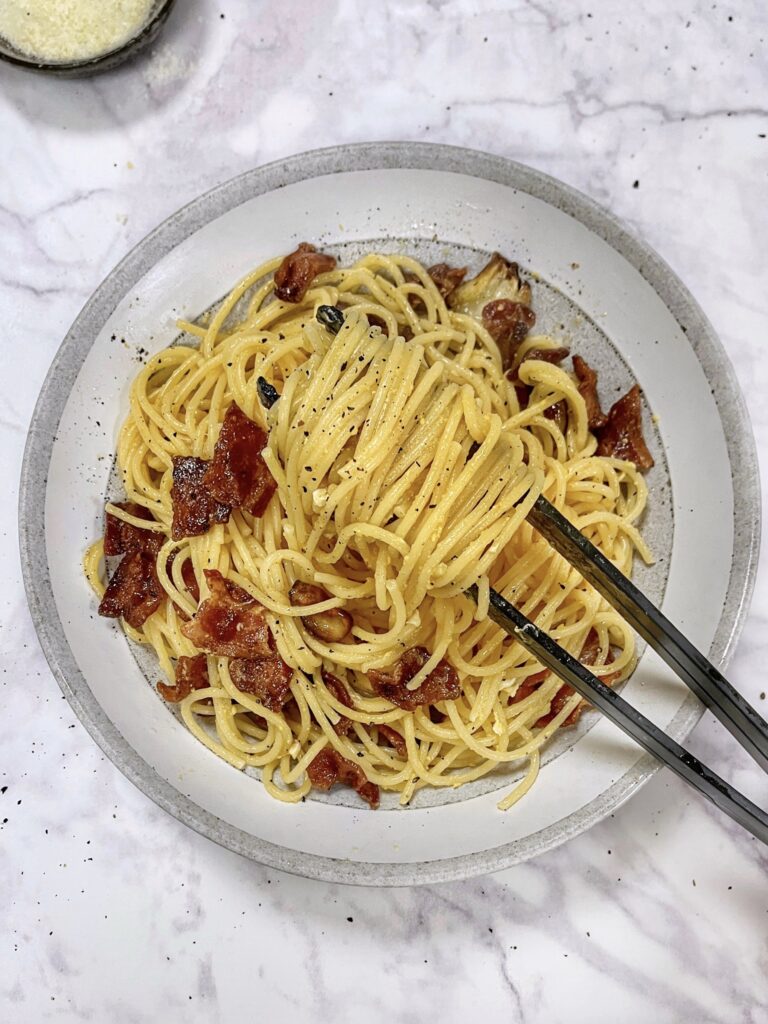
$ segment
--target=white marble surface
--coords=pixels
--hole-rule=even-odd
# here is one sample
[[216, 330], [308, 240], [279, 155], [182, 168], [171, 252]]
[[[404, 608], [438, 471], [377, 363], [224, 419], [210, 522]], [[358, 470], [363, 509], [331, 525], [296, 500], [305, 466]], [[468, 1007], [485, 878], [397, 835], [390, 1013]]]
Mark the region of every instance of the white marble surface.
[[[347, 889], [271, 873], [216, 847], [160, 812], [106, 762], [65, 704], [38, 648], [25, 603], [16, 546], [15, 499], [25, 433], [39, 386], [61, 337], [92, 289], [130, 247], [177, 207], [218, 182], [262, 162], [321, 145], [369, 139], [427, 139], [488, 149], [547, 170], [607, 205], [667, 258], [697, 296], [725, 343], [747, 396], [762, 456], [768, 449], [766, 326], [768, 322], [768, 26], [762, 0], [737, 3], [600, 0], [441, 0], [380, 3], [231, 0], [181, 0], [153, 53], [124, 69], [88, 82], [57, 82], [0, 67], [0, 316], [4, 370], [0, 376], [0, 462], [6, 497], [0, 509], [0, 648], [2, 655], [0, 737], [0, 1020], [13, 1024], [79, 1020], [127, 1024], [251, 1019], [350, 1022], [501, 1020], [513, 1022], [761, 1022], [768, 1019], [766, 852], [664, 773], [593, 831], [530, 864], [473, 882], [395, 891]], [[768, 566], [763, 566], [751, 615], [731, 669], [732, 680], [764, 709]], [[768, 797], [766, 782], [708, 717], [694, 733], [692, 749], [758, 799]]]

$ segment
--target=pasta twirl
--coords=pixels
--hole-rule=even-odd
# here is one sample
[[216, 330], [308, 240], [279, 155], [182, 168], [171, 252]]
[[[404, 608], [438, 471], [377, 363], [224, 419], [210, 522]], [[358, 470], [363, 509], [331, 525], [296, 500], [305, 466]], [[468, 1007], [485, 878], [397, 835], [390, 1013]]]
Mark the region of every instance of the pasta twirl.
[[[262, 606], [279, 656], [289, 669], [289, 700], [275, 710], [239, 686], [229, 657], [207, 653], [207, 684], [187, 694], [179, 705], [184, 722], [200, 741], [237, 768], [260, 767], [265, 788], [280, 801], [299, 801], [312, 788], [308, 770], [324, 750], [334, 751], [362, 771], [365, 780], [408, 801], [423, 787], [454, 787], [480, 778], [501, 764], [527, 764], [527, 775], [499, 806], [508, 807], [533, 785], [543, 744], [573, 716], [579, 702], [487, 618], [489, 585], [502, 592], [577, 657], [589, 647], [596, 675], [623, 679], [634, 666], [634, 641], [624, 622], [526, 522], [526, 512], [543, 493], [627, 574], [635, 552], [651, 560], [636, 526], [646, 504], [647, 488], [634, 463], [599, 455], [578, 379], [547, 356], [558, 348], [553, 338], [528, 337], [516, 346], [512, 371], [506, 374], [499, 347], [481, 318], [448, 306], [433, 278], [414, 258], [370, 254], [352, 266], [321, 272], [298, 303], [275, 299], [273, 278], [279, 259], [258, 268], [235, 288], [206, 326], [183, 324], [198, 344], [178, 344], [152, 357], [134, 381], [117, 455], [127, 499], [147, 511], [108, 505], [114, 519], [156, 534], [156, 574], [166, 599], [130, 637], [155, 649], [161, 670], [173, 681], [178, 659], [201, 655], [183, 629], [211, 592], [207, 571], [216, 570]], [[269, 436], [262, 455], [277, 488], [261, 517], [233, 507], [227, 521], [213, 521], [202, 535], [173, 539], [173, 459], [212, 459], [226, 413], [234, 404]], [[458, 679], [458, 697], [412, 705], [382, 697], [371, 680], [392, 677], [407, 651], [426, 651], [405, 683], [409, 695], [424, 693], [446, 662]], [[348, 636], [325, 640], [313, 617], [342, 608], [350, 623]], [[86, 556], [86, 574], [101, 595], [101, 541]], [[343, 325], [336, 335], [315, 317], [321, 304], [343, 310]], [[265, 379], [281, 397], [267, 410], [259, 400], [258, 378]], [[291, 601], [296, 580], [319, 589], [307, 605]], [[464, 594], [471, 584], [479, 586], [477, 605]]]

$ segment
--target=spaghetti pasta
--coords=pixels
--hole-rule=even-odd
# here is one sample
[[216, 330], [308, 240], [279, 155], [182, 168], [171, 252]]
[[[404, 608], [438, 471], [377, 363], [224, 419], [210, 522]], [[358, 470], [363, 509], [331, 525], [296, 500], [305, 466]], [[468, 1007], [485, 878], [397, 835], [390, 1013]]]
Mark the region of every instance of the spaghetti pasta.
[[[633, 637], [623, 621], [525, 521], [530, 506], [542, 493], [627, 574], [636, 552], [651, 561], [637, 526], [648, 496], [645, 482], [633, 462], [598, 454], [580, 378], [558, 365], [559, 346], [551, 337], [518, 335], [505, 347], [466, 303], [446, 303], [442, 278], [406, 255], [369, 254], [347, 269], [322, 264], [297, 302], [275, 297], [275, 258], [238, 283], [206, 325], [180, 324], [196, 343], [179, 343], [155, 355], [135, 378], [116, 456], [128, 502], [106, 506], [112, 520], [156, 538], [150, 555], [163, 598], [138, 629], [123, 623], [130, 639], [154, 648], [161, 669], [173, 683], [181, 659], [204, 658], [195, 665], [204, 682], [180, 701], [181, 718], [199, 741], [237, 768], [258, 767], [267, 792], [282, 801], [301, 801], [312, 788], [346, 780], [371, 802], [364, 784], [398, 793], [404, 805], [423, 787], [455, 787], [476, 780], [500, 765], [527, 764], [527, 775], [498, 806], [507, 808], [535, 782], [542, 745], [579, 712], [580, 701], [487, 618], [489, 586], [496, 588], [604, 679], [626, 678], [634, 664]], [[266, 438], [261, 457], [269, 475], [266, 506], [258, 515], [227, 498], [228, 517], [210, 512], [197, 536], [178, 536], [173, 527], [179, 459], [199, 460], [200, 473], [186, 475], [200, 493], [221, 453], [222, 424], [234, 406]], [[232, 617], [263, 613], [277, 661], [288, 667], [284, 685], [272, 675], [269, 692], [252, 683], [249, 669], [189, 638], [222, 588]], [[86, 576], [102, 598], [104, 544], [99, 540], [85, 556]], [[321, 305], [342, 311], [337, 332], [316, 318]], [[259, 399], [259, 377], [280, 397], [268, 410]], [[220, 510], [226, 493], [211, 483], [208, 498]], [[478, 586], [477, 605], [464, 594], [472, 583]]]

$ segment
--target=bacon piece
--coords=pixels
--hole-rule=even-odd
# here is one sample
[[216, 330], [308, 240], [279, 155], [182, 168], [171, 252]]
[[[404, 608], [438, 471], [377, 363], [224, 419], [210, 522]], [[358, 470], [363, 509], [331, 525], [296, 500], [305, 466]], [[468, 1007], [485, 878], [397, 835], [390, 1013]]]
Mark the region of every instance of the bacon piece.
[[[103, 552], [109, 556], [123, 554], [123, 558], [112, 575], [98, 609], [100, 615], [113, 618], [123, 617], [130, 626], [138, 630], [165, 600], [165, 592], [159, 582], [156, 567], [156, 556], [165, 541], [164, 534], [139, 528], [127, 523], [107, 513]], [[153, 522], [150, 511], [135, 503], [123, 503], [118, 506], [138, 518]]]
[[316, 275], [335, 269], [336, 259], [332, 256], [318, 252], [313, 245], [302, 242], [295, 251], [284, 258], [274, 275], [275, 296], [282, 301], [294, 303], [301, 302]]
[[[341, 704], [351, 709], [355, 706], [346, 688], [340, 679], [325, 669], [322, 669], [321, 675], [324, 684], [333, 697]], [[342, 715], [334, 727], [335, 732], [339, 735], [347, 735], [353, 726], [353, 721]]]
[[511, 299], [496, 299], [482, 307], [482, 325], [499, 347], [502, 357], [502, 368], [505, 372], [511, 368], [518, 347], [532, 326], [536, 325], [536, 313], [521, 302], [515, 302]]
[[[462, 282], [467, 272], [467, 268], [454, 268], [445, 263], [439, 263], [428, 268], [427, 272], [443, 298], [447, 300]], [[409, 296], [409, 301], [414, 311], [420, 314], [426, 313], [426, 306], [420, 295], [413, 294]], [[421, 277], [407, 270], [403, 275], [407, 282], [422, 285]]]
[[567, 426], [567, 404], [564, 399], [552, 405], [544, 410], [544, 416], [549, 419], [555, 422], [562, 433], [565, 433]]
[[509, 370], [506, 374], [507, 378], [513, 382], [522, 409], [526, 406], [530, 390], [529, 386], [522, 383], [519, 377], [520, 365], [529, 360], [540, 360], [557, 366], [569, 355], [569, 349], [562, 347], [550, 349], [534, 348], [525, 353], [517, 367]]
[[[539, 718], [535, 724], [539, 728], [551, 723], [575, 692], [569, 684], [563, 684], [552, 699], [549, 711]], [[511, 704], [520, 702], [537, 690], [549, 674], [548, 670], [544, 670], [529, 677], [523, 682], [509, 702]], [[578, 659], [586, 666], [594, 665], [599, 653], [599, 635], [595, 629], [590, 629]], [[583, 700], [567, 717], [563, 723], [563, 727], [573, 726], [577, 723], [587, 705]], [[619, 672], [599, 677], [607, 685], [611, 685], [620, 676]], [[609, 650], [604, 664], [610, 664], [614, 659], [613, 653]]]
[[338, 782], [350, 786], [375, 810], [379, 805], [379, 787], [368, 781], [362, 769], [330, 747], [326, 747], [317, 754], [307, 768], [307, 774], [314, 788], [325, 791]]
[[158, 682], [157, 689], [161, 696], [168, 702], [177, 703], [186, 698], [192, 691], [206, 688], [210, 685], [209, 680], [206, 654], [202, 654], [191, 657], [180, 656], [177, 661], [175, 672], [175, 685], [171, 686], [163, 682]]
[[[155, 555], [165, 541], [165, 536], [157, 532], [140, 528], [126, 522], [107, 512], [104, 539], [104, 556], [113, 556], [140, 551]], [[135, 502], [121, 502], [114, 505], [137, 518], [151, 522], [155, 521], [149, 510]]]
[[550, 672], [546, 669], [528, 677], [522, 682], [513, 696], [509, 700], [509, 704], [513, 704], [521, 702], [535, 692], [548, 676]]
[[419, 646], [406, 650], [396, 664], [389, 671], [369, 670], [368, 677], [375, 693], [405, 710], [412, 711], [423, 705], [429, 705], [445, 700], [456, 699], [462, 694], [458, 676], [454, 668], [444, 659], [432, 670], [421, 685], [412, 691], [407, 688], [407, 684], [427, 662], [430, 656], [425, 648]]
[[[408, 292], [408, 300], [412, 308], [417, 314], [422, 315], [426, 313], [426, 305], [422, 297], [417, 293]], [[414, 283], [422, 287], [422, 282], [419, 276], [409, 271], [404, 271], [405, 282]], [[411, 340], [409, 337], [404, 340]]]
[[[286, 720], [299, 722], [301, 717], [298, 706], [292, 695], [283, 705], [281, 709], [283, 717]], [[244, 716], [254, 724], [262, 728], [267, 729], [269, 724], [266, 718], [254, 712], [246, 712]]]
[[192, 561], [188, 559], [183, 562], [181, 575], [186, 588], [194, 600], [199, 603], [200, 597], [200, 592]]
[[331, 597], [324, 589], [317, 585], [297, 580], [292, 585], [289, 592], [289, 597], [290, 603], [294, 606], [304, 607], [319, 603]]
[[[383, 331], [387, 331], [387, 326], [383, 319], [373, 314], [368, 314], [367, 317], [371, 327], [378, 327]], [[407, 324], [399, 327], [398, 333], [406, 342], [412, 340], [413, 336], [413, 332]], [[422, 300], [412, 296], [410, 300], [414, 310], [418, 312], [417, 304]], [[424, 308], [422, 303], [422, 309]]]
[[234, 402], [225, 415], [214, 450], [214, 456], [202, 480], [203, 485], [215, 501], [233, 508], [243, 508], [256, 517], [262, 517], [277, 486], [266, 465], [261, 453], [267, 443], [267, 433], [253, 421], [247, 417]]
[[534, 348], [527, 351], [520, 363], [530, 360], [540, 360], [555, 365], [559, 365], [569, 354], [570, 350], [565, 347], [558, 347], [554, 348]]
[[380, 724], [377, 726], [380, 739], [381, 737], [390, 747], [394, 748], [399, 757], [405, 759], [407, 756], [407, 749], [405, 740], [397, 731], [385, 724]]
[[255, 696], [265, 707], [274, 712], [278, 712], [291, 698], [290, 682], [293, 674], [292, 670], [278, 654], [273, 654], [264, 657], [246, 658], [233, 658], [228, 665], [231, 679], [236, 688], [242, 692]]
[[[550, 711], [539, 718], [539, 720], [534, 724], [538, 727], [543, 727], [550, 723], [560, 712], [563, 708], [568, 700], [573, 696], [574, 691], [566, 684], [556, 693], [551, 702], [550, 707]], [[562, 727], [569, 727], [574, 725], [578, 722], [585, 707], [583, 700], [567, 717], [562, 724]]]
[[462, 282], [467, 273], [467, 267], [458, 268], [454, 268], [445, 263], [438, 263], [428, 268], [427, 272], [434, 282], [441, 295], [444, 299], [448, 298]]
[[534, 312], [525, 304], [509, 299], [497, 299], [486, 304], [482, 310], [482, 323], [497, 343], [502, 357], [502, 367], [505, 372], [510, 369], [517, 349], [535, 323], [536, 318]]
[[245, 712], [244, 717], [255, 725], [264, 729], [268, 728], [268, 722], [264, 717], [253, 712]]
[[223, 523], [228, 521], [231, 511], [230, 507], [215, 500], [204, 483], [204, 478], [210, 465], [208, 461], [191, 456], [173, 457], [173, 484], [171, 490], [171, 496], [173, 508], [172, 538], [176, 540], [204, 534], [213, 523]]
[[[524, 355], [517, 367], [507, 371], [506, 375], [513, 383], [518, 401], [521, 410], [527, 409], [532, 389], [520, 381], [519, 374], [520, 366], [526, 361], [533, 359], [538, 359], [558, 366], [569, 353], [569, 349], [562, 347], [551, 349], [532, 349]], [[559, 401], [544, 410], [544, 415], [548, 418], [556, 421], [561, 431], [565, 432], [567, 425], [567, 405], [566, 401]]]
[[640, 469], [648, 469], [654, 465], [654, 460], [644, 441], [642, 430], [642, 416], [639, 385], [635, 385], [609, 409], [606, 425], [597, 432], [599, 441], [596, 454], [600, 456], [609, 456], [633, 462]]
[[244, 590], [232, 582], [225, 579], [219, 571], [206, 569], [204, 572], [211, 594], [200, 606], [192, 619], [181, 626], [181, 631], [198, 649], [214, 654], [237, 658], [271, 657], [274, 649], [272, 637], [263, 613], [263, 607]]
[[515, 383], [514, 387], [519, 406], [521, 411], [527, 408], [531, 392], [531, 388], [523, 384]]
[[523, 341], [535, 323], [535, 315], [528, 305], [509, 299], [496, 299], [486, 304], [483, 308], [481, 315], [483, 324], [499, 345], [510, 343], [514, 343], [515, 347]]
[[282, 709], [283, 717], [289, 720], [300, 722], [301, 720], [301, 713], [295, 698], [290, 697], [286, 703], [284, 704]]
[[608, 418], [601, 409], [597, 390], [597, 372], [583, 359], [576, 354], [573, 358], [573, 366], [578, 382], [578, 390], [585, 402], [589, 429], [595, 431], [604, 427], [608, 423]]
[[[600, 651], [599, 636], [597, 629], [591, 628], [588, 633], [580, 654], [579, 659], [584, 665], [591, 666], [595, 664], [598, 655]], [[606, 664], [611, 664], [614, 659], [612, 652], [609, 650], [606, 659]], [[613, 676], [604, 678], [615, 678]]]
[[125, 555], [112, 575], [98, 609], [99, 615], [112, 618], [123, 617], [128, 624], [136, 629], [140, 629], [146, 621], [161, 605], [166, 595], [158, 580], [156, 569], [156, 555], [147, 551], [137, 550]]
[[[310, 634], [325, 642], [339, 642], [347, 637], [352, 628], [353, 622], [351, 615], [343, 609], [336, 608], [325, 611], [301, 617], [305, 627]], [[327, 600], [330, 596], [323, 588], [296, 580], [289, 591], [289, 598], [291, 605], [305, 607]]]

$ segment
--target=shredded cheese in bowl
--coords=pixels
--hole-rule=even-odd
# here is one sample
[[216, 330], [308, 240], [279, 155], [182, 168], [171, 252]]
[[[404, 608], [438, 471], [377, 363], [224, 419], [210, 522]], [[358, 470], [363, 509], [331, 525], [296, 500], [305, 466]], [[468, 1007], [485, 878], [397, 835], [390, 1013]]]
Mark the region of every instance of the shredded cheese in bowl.
[[49, 62], [72, 62], [91, 59], [113, 51], [136, 36], [148, 21], [156, 5], [155, 0], [0, 0], [0, 34], [15, 50], [37, 60]]

